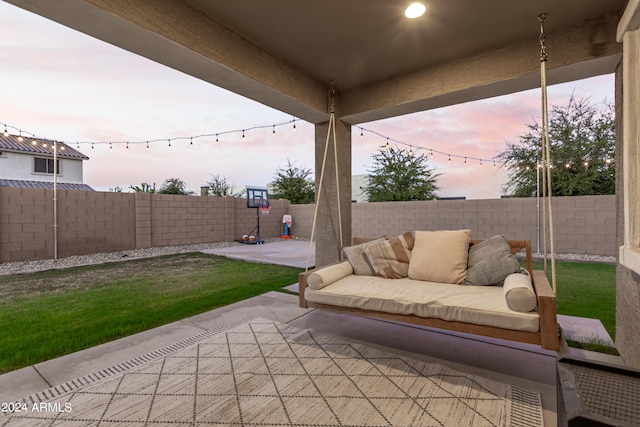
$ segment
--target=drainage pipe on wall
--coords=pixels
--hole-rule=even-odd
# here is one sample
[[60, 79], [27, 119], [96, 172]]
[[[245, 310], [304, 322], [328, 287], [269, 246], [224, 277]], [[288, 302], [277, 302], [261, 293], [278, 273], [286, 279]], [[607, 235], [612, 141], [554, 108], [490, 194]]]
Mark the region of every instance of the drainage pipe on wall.
[[57, 176], [58, 172], [57, 151], [57, 143], [55, 140], [53, 143], [54, 162], [53, 169], [54, 173], [53, 174], [53, 232], [54, 234], [53, 259], [56, 260], [58, 259], [58, 234], [57, 230], [58, 226], [57, 217]]

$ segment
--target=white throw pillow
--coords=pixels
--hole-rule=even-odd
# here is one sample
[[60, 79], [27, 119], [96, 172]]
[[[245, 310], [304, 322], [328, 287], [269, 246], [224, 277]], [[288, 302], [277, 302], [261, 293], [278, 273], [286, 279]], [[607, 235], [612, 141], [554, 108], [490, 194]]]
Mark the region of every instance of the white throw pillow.
[[513, 273], [506, 277], [503, 287], [504, 294], [506, 301], [508, 307], [512, 310], [520, 312], [529, 312], [535, 310], [537, 306], [537, 298], [533, 288], [532, 282], [530, 277], [528, 274], [520, 273]]

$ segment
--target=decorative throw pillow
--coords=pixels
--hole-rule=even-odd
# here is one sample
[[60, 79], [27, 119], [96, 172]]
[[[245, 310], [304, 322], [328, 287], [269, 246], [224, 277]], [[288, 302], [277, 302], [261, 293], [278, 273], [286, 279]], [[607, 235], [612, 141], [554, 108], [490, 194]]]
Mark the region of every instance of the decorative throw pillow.
[[407, 277], [411, 252], [414, 245], [414, 240], [413, 233], [408, 232], [388, 240], [375, 243], [366, 247], [364, 252], [366, 257], [377, 276], [392, 279], [397, 279]]
[[445, 283], [456, 284], [462, 283], [466, 279], [467, 263], [471, 230], [460, 230], [422, 231], [415, 231], [415, 242], [409, 264], [408, 277], [412, 279]]
[[307, 281], [308, 287], [314, 290], [319, 290], [334, 283], [339, 280], [353, 273], [352, 265], [347, 261], [345, 261], [340, 263], [318, 269], [308, 275]]
[[364, 255], [364, 251], [367, 246], [387, 239], [384, 236], [377, 239], [357, 245], [347, 247], [343, 249], [345, 256], [352, 266], [355, 275], [374, 276], [375, 272]]
[[516, 257], [512, 254], [511, 249], [506, 239], [503, 235], [497, 235], [472, 246], [469, 251], [467, 274], [467, 278], [464, 284], [469, 285], [484, 286], [498, 284], [504, 281], [506, 277], [510, 274], [519, 272], [521, 267]]
[[[507, 305], [512, 310], [522, 312], [529, 312], [535, 310], [537, 306], [537, 299], [532, 284], [530, 276], [526, 273], [515, 273], [509, 275], [504, 281], [503, 290]], [[527, 270], [521, 270], [525, 272]]]

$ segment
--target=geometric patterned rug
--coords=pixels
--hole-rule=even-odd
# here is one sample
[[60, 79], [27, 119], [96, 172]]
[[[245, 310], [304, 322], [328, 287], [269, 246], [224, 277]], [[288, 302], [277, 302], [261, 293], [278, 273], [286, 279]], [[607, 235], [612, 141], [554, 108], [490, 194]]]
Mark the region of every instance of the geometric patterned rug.
[[76, 380], [27, 398], [3, 410], [5, 417], [0, 417], [2, 427], [27, 426], [225, 426], [277, 427], [286, 426], [388, 426], [407, 427], [432, 426], [542, 426], [542, 409], [539, 395], [517, 387], [459, 372], [438, 364], [428, 363], [335, 338], [312, 330], [300, 330], [287, 325], [263, 319], [255, 319], [205, 333], [179, 344], [133, 361], [128, 365]]

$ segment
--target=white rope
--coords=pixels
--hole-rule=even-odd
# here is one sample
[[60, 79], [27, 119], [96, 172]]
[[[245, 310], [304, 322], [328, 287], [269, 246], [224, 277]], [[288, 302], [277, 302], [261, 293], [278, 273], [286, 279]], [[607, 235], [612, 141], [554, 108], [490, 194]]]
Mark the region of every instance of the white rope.
[[339, 252], [340, 261], [344, 260], [343, 259], [343, 232], [342, 228], [341, 205], [341, 196], [339, 182], [338, 156], [337, 149], [336, 128], [335, 117], [332, 122], [333, 126], [332, 130], [333, 132], [333, 147], [334, 151], [335, 173], [336, 186], [337, 198], [338, 220], [339, 238]]
[[[548, 100], [547, 91], [546, 68], [547, 55], [546, 50], [543, 23], [546, 16], [543, 14], [538, 17], [540, 22], [541, 68], [542, 109], [542, 130], [543, 168], [543, 192], [544, 188], [545, 174], [546, 176], [546, 196], [547, 204], [546, 208], [549, 218], [549, 241], [551, 260], [552, 290], [556, 295], [555, 244], [552, 198], [551, 165], [548, 115]], [[547, 259], [546, 248], [546, 219], [545, 217], [544, 230], [545, 241], [544, 248], [545, 252], [544, 257], [546, 272], [546, 263]]]
[[317, 220], [318, 210], [320, 203], [323, 185], [324, 175], [329, 144], [329, 140], [334, 119], [334, 113], [331, 113], [329, 122], [327, 135], [325, 145], [320, 177], [318, 186], [318, 190], [316, 196], [316, 200], [311, 234], [309, 244], [308, 254], [307, 259], [305, 271], [308, 271], [310, 260], [311, 255], [313, 248], [313, 243], [314, 239]]

